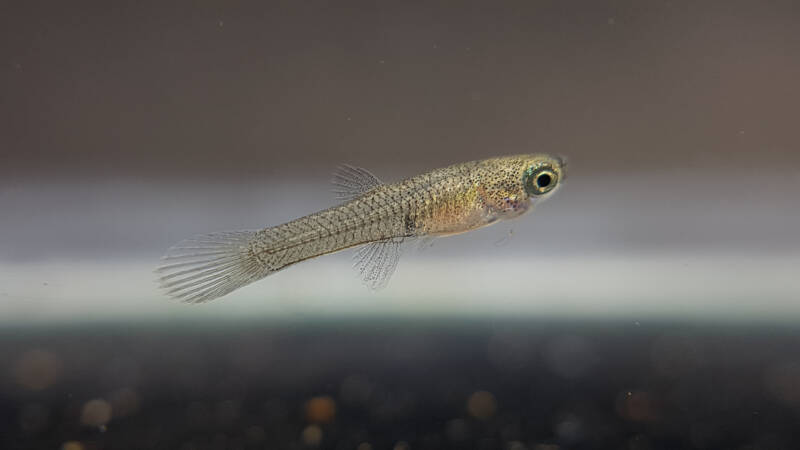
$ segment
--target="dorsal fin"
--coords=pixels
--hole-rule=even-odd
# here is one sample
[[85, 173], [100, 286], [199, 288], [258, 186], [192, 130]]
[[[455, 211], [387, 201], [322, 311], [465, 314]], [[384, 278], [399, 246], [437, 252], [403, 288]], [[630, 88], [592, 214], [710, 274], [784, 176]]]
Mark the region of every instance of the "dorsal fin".
[[346, 200], [351, 200], [360, 196], [368, 192], [383, 183], [378, 178], [366, 169], [345, 164], [341, 164], [335, 171], [332, 178], [332, 183], [334, 187], [334, 192], [339, 199]]

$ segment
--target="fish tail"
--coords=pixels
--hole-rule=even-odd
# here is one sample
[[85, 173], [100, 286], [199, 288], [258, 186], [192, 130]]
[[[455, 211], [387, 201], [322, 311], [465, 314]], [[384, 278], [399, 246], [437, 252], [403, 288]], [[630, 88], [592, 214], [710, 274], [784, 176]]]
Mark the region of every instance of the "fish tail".
[[334, 223], [344, 220], [344, 216], [325, 216], [333, 214], [331, 211], [304, 217], [285, 224], [257, 231], [240, 231], [220, 232], [196, 236], [181, 242], [170, 248], [162, 259], [162, 265], [155, 270], [161, 287], [169, 296], [188, 303], [201, 303], [220, 297], [298, 262], [382, 238], [381, 236], [371, 237], [370, 233], [361, 233], [357, 239], [354, 233], [347, 233], [336, 229]]
[[156, 271], [161, 288], [173, 298], [189, 303], [200, 303], [215, 299], [260, 279], [273, 272], [257, 256], [253, 250], [253, 245], [259, 233], [255, 231], [230, 231], [196, 236], [181, 242], [169, 249], [162, 259], [162, 264]]

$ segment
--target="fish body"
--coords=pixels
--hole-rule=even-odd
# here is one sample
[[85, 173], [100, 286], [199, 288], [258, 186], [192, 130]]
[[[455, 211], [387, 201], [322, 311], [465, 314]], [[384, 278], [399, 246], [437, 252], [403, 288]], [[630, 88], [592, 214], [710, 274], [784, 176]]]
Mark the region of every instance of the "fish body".
[[477, 229], [505, 219], [515, 218], [531, 210], [533, 201], [544, 198], [553, 192], [563, 179], [564, 164], [560, 158], [532, 154], [495, 158], [458, 164], [436, 170], [395, 183], [383, 184], [367, 170], [345, 165], [334, 175], [334, 185], [344, 202], [334, 207], [276, 226], [256, 231], [221, 232], [193, 238], [176, 245], [164, 257], [164, 265], [158, 269], [161, 285], [171, 296], [193, 303], [211, 300], [289, 266], [311, 258], [357, 246], [363, 246], [356, 255], [358, 268], [366, 284], [373, 289], [383, 287], [393, 272], [399, 256], [399, 244], [407, 238], [448, 236]]

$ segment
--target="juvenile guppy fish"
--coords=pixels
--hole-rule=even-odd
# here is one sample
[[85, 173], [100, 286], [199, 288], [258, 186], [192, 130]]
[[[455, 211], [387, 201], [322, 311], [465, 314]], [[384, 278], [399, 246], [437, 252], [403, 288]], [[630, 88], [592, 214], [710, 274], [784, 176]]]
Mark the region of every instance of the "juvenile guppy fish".
[[163, 265], [157, 270], [161, 286], [172, 297], [191, 303], [205, 302], [222, 296], [298, 262], [357, 246], [362, 246], [356, 254], [356, 266], [367, 286], [376, 290], [386, 285], [396, 266], [401, 242], [406, 238], [447, 236], [481, 228], [501, 220], [515, 218], [532, 209], [534, 203], [553, 193], [564, 177], [565, 164], [562, 159], [538, 154], [525, 154], [456, 164], [392, 184], [384, 184], [367, 170], [344, 165], [335, 173], [333, 181], [342, 204], [280, 225], [256, 231], [221, 232], [194, 237], [171, 248], [163, 258]]

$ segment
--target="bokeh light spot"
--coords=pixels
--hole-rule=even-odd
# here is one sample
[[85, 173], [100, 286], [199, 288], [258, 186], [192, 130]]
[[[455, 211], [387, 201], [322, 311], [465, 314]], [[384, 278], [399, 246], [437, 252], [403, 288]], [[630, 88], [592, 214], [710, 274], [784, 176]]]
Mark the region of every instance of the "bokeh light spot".
[[477, 391], [470, 396], [467, 402], [467, 412], [473, 417], [482, 420], [490, 419], [495, 413], [497, 408], [497, 403], [494, 395], [487, 391]]
[[330, 423], [335, 419], [336, 407], [334, 400], [328, 396], [320, 396], [310, 399], [306, 404], [306, 417], [308, 422], [322, 424]]
[[88, 426], [102, 427], [110, 421], [112, 414], [112, 407], [105, 399], [94, 399], [84, 403], [81, 413], [81, 423]]
[[13, 373], [18, 384], [25, 388], [35, 391], [39, 391], [48, 388], [56, 382], [61, 373], [62, 365], [61, 360], [52, 352], [36, 349], [24, 353], [16, 362], [13, 368]]
[[311, 425], [304, 428], [301, 434], [301, 438], [304, 444], [310, 446], [314, 447], [319, 446], [322, 440], [323, 436], [322, 430], [319, 426], [315, 425]]
[[642, 391], [627, 391], [622, 393], [618, 397], [617, 409], [620, 415], [629, 420], [641, 422], [651, 422], [657, 419], [659, 415], [659, 410], [656, 399], [650, 393]]

